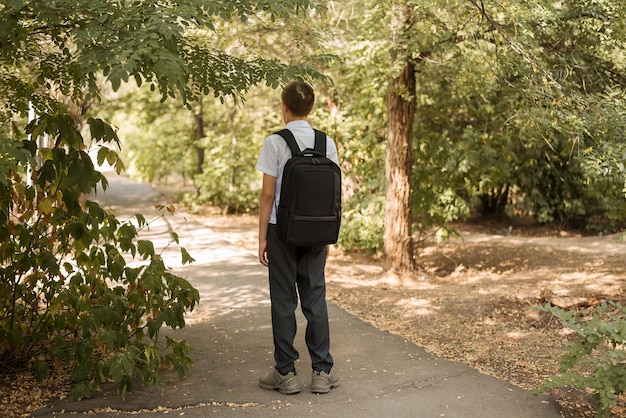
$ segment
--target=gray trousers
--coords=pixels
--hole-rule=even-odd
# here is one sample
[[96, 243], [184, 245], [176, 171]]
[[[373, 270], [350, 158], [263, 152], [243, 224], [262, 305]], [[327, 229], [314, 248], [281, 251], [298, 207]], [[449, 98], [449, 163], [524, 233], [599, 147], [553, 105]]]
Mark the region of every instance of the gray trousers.
[[296, 369], [294, 363], [300, 356], [294, 345], [297, 328], [295, 312], [298, 307], [298, 295], [302, 311], [307, 321], [305, 340], [311, 359], [313, 370], [329, 372], [333, 365], [333, 359], [329, 351], [330, 347], [329, 328], [324, 271], [326, 260], [326, 246], [312, 247], [299, 247], [286, 243], [278, 237], [276, 225], [270, 223], [268, 231], [269, 280], [274, 348], [274, 356], [277, 370], [284, 375]]

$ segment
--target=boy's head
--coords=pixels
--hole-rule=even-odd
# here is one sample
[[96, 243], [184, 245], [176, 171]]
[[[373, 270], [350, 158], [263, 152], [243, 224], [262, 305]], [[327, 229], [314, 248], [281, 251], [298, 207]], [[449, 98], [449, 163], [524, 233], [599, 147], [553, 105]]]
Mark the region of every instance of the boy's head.
[[308, 84], [302, 81], [293, 81], [284, 88], [281, 96], [283, 103], [294, 116], [301, 117], [306, 117], [311, 111], [313, 107], [315, 99], [313, 88]]

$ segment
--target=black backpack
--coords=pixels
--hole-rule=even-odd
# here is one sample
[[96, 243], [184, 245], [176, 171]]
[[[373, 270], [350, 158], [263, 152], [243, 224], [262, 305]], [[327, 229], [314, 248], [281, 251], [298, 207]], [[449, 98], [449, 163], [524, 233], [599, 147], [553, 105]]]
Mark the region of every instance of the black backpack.
[[297, 246], [318, 246], [337, 243], [341, 220], [341, 172], [339, 166], [334, 162], [326, 157], [326, 134], [315, 129], [315, 144], [314, 149], [300, 150], [292, 133], [289, 129], [284, 129], [276, 133], [286, 141], [292, 153], [292, 158], [287, 161], [283, 172], [279, 206], [277, 213], [277, 229], [280, 239]]

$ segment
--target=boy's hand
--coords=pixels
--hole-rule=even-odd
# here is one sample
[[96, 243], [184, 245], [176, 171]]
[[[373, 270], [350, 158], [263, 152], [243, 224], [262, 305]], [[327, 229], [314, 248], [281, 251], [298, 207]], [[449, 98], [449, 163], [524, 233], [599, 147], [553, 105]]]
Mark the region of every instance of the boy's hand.
[[261, 264], [267, 267], [269, 264], [268, 256], [267, 251], [267, 241], [261, 241], [263, 242], [259, 242], [259, 249], [258, 254], [259, 260]]

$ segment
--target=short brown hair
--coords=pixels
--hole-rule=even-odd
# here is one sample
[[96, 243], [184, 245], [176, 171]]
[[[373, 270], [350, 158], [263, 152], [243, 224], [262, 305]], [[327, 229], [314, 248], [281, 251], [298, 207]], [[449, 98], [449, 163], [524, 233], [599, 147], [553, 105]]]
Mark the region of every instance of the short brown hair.
[[308, 84], [302, 81], [293, 81], [284, 87], [281, 97], [288, 110], [296, 116], [307, 116], [311, 111], [313, 107], [315, 99], [313, 88]]

